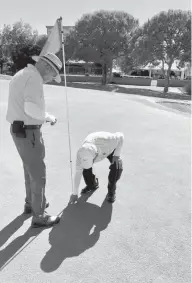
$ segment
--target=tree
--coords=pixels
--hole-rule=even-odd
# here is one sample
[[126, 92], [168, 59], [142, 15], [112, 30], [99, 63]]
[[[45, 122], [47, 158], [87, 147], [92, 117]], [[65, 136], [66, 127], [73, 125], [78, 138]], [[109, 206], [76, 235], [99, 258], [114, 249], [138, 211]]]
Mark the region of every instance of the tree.
[[12, 57], [17, 69], [18, 70], [22, 69], [28, 65], [26, 64], [32, 64], [34, 65], [36, 63], [32, 58], [33, 55], [39, 55], [47, 39], [47, 37], [46, 35], [42, 35], [38, 36], [37, 34], [37, 38], [35, 35], [34, 41], [29, 42], [24, 45], [24, 46], [19, 48], [16, 52], [12, 52]]
[[136, 35], [132, 40], [132, 48], [133, 50], [132, 55], [136, 60], [138, 62], [143, 64], [156, 62], [158, 61], [162, 61], [162, 67], [166, 62], [168, 66], [166, 80], [166, 84], [164, 90], [165, 94], [168, 90], [169, 86], [169, 81], [170, 73], [172, 65], [175, 60], [179, 60], [184, 61], [188, 60], [191, 53], [191, 13], [188, 11], [174, 10], [170, 10], [167, 12], [162, 12], [154, 17], [146, 23], [137, 31]]
[[25, 46], [18, 49], [14, 52], [13, 50], [12, 55], [12, 59], [15, 65], [16, 69], [16, 71], [18, 71], [22, 69], [28, 65], [26, 64], [35, 64], [35, 62], [32, 58], [33, 55], [39, 55], [41, 51], [41, 48], [35, 44], [33, 45], [29, 44]]
[[184, 64], [189, 62], [191, 63], [191, 15], [190, 13], [186, 24], [186, 31], [183, 35], [182, 42], [181, 41], [182, 45], [183, 53], [181, 55], [180, 66], [184, 66]]
[[112, 69], [112, 65], [113, 59], [118, 58], [120, 54], [124, 53], [127, 48], [130, 39], [130, 35], [131, 31], [135, 29], [138, 25], [138, 20], [134, 19], [134, 17], [124, 12], [117, 12], [105, 11], [101, 10], [92, 14], [85, 14], [76, 24], [74, 30], [70, 33], [66, 39], [66, 50], [67, 58], [74, 59], [81, 59], [86, 61], [90, 61], [97, 62], [102, 64], [103, 74], [102, 83], [105, 84], [107, 83], [107, 74], [109, 69]]
[[[3, 71], [3, 67], [4, 63], [6, 63], [7, 60], [5, 59], [7, 58], [2, 55], [0, 55], [0, 73], [4, 72]], [[0, 52], [1, 54], [1, 50]]]
[[29, 24], [25, 23], [21, 20], [15, 23], [14, 23], [12, 27], [9, 25], [4, 25], [1, 34], [1, 47], [2, 51], [0, 54], [0, 62], [2, 62], [2, 58], [6, 58], [10, 62], [12, 60], [15, 66], [15, 71], [19, 70], [25, 67], [28, 63], [35, 64], [31, 57], [33, 55], [39, 55], [44, 44], [47, 38], [47, 35], [38, 35], [38, 31], [33, 31], [31, 26]]
[[0, 31], [0, 66], [1, 72], [2, 74], [4, 64], [8, 62], [10, 57], [10, 52], [9, 41], [11, 38], [10, 32], [11, 28], [8, 24], [7, 26], [4, 26], [4, 29]]
[[116, 66], [119, 67], [120, 67], [121, 71], [126, 74], [128, 74], [135, 66], [133, 58], [131, 57], [129, 53], [125, 55], [118, 58], [117, 58], [116, 62]]
[[41, 51], [46, 42], [48, 38], [48, 36], [44, 34], [42, 35], [38, 35], [36, 41], [35, 45], [39, 47], [40, 49]]

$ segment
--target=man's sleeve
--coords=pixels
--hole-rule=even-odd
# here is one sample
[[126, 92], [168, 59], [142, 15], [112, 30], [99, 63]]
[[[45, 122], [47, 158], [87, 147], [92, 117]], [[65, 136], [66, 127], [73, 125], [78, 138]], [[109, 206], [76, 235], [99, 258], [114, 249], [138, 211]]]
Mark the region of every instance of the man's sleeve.
[[42, 122], [45, 122], [45, 110], [44, 108], [42, 109], [38, 106], [42, 104], [41, 100], [42, 94], [42, 86], [39, 84], [37, 82], [34, 77], [30, 77], [27, 82], [24, 91], [24, 110], [28, 116], [29, 116]]
[[81, 169], [77, 170], [76, 169], [74, 180], [74, 184], [72, 194], [74, 195], [78, 195], [79, 186], [81, 181], [82, 173], [83, 170]]
[[120, 156], [123, 144], [124, 140], [124, 135], [121, 133], [119, 133], [119, 141], [117, 146], [114, 152], [114, 156]]
[[79, 156], [78, 158], [78, 154], [77, 153], [76, 164], [76, 170], [74, 178], [74, 182], [72, 194], [77, 195], [78, 195], [78, 191], [82, 175], [83, 169], [81, 165], [81, 162]]
[[88, 169], [92, 167], [93, 165], [93, 160], [90, 155], [90, 157], [84, 157], [86, 158], [80, 157], [77, 153], [76, 166], [76, 171], [74, 179], [73, 194], [78, 195], [78, 191], [82, 175], [84, 169]]

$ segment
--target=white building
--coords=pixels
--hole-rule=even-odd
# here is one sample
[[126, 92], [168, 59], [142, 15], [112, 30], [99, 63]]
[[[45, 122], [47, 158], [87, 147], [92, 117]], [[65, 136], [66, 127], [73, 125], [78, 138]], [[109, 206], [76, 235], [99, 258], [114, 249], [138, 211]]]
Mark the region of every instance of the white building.
[[[172, 71], [176, 74], [175, 75], [181, 79], [184, 79], [191, 76], [191, 64], [186, 62], [184, 67], [180, 67], [179, 64], [180, 61], [179, 60], [175, 60], [172, 65], [171, 70]], [[160, 61], [158, 66], [154, 66], [153, 64], [149, 63], [145, 66], [141, 67], [141, 70], [148, 70], [149, 72], [149, 77], [153, 77], [155, 75], [160, 75], [163, 73], [162, 68], [162, 61]], [[166, 64], [165, 62], [164, 67], [165, 74], [167, 74], [168, 66], [167, 62]]]
[[191, 63], [187, 62], [187, 64], [186, 62], [184, 68], [182, 68], [181, 75], [181, 79], [185, 79], [186, 78], [191, 77]]

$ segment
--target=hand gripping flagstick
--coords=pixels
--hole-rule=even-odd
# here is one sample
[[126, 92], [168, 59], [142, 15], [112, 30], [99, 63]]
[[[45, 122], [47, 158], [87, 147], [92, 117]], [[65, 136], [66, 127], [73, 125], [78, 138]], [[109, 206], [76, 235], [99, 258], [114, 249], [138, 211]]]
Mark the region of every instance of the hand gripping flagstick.
[[67, 116], [68, 132], [69, 149], [70, 153], [70, 164], [71, 178], [71, 182], [72, 190], [73, 192], [73, 179], [72, 166], [71, 149], [70, 132], [69, 117], [68, 102], [67, 87], [66, 76], [65, 59], [64, 41], [64, 35], [62, 22], [62, 18], [61, 16], [58, 20], [60, 21], [60, 25], [62, 38], [62, 52], [63, 58], [64, 74], [65, 91], [66, 97], [66, 104]]

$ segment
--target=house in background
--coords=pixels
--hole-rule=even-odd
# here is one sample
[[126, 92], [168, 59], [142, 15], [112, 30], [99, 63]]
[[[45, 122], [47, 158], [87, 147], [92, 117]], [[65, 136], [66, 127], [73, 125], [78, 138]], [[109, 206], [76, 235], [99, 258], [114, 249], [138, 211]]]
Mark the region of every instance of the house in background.
[[[179, 65], [180, 61], [179, 60], [175, 60], [172, 65], [171, 70], [170, 77], [177, 79], [181, 79], [181, 80], [185, 79], [189, 79], [191, 76], [191, 64], [189, 63], [185, 63], [184, 67], [180, 67]], [[154, 66], [153, 64], [149, 63], [145, 66], [142, 66], [134, 71], [135, 72], [140, 72], [142, 76], [147, 76], [158, 79], [159, 78], [163, 78], [164, 74], [163, 73], [163, 69], [162, 62], [159, 62], [159, 65]], [[164, 72], [167, 76], [168, 66], [165, 62], [164, 67]], [[133, 74], [133, 73], [134, 72], [130, 73]]]
[[[162, 62], [159, 62], [159, 65], [155, 66], [153, 66], [153, 64], [148, 63], [147, 65], [143, 67], [143, 70], [148, 70], [149, 72], [149, 77], [152, 77], [157, 78], [163, 76], [163, 69]], [[174, 61], [172, 65], [171, 70], [175, 75], [175, 77], [181, 77], [181, 68], [179, 67], [179, 63], [178, 61]], [[167, 76], [168, 66], [165, 62], [164, 67], [165, 76], [166, 74]]]
[[183, 69], [182, 67], [181, 75], [181, 79], [191, 79], [191, 63], [190, 62], [186, 62], [184, 65]]
[[69, 74], [89, 75], [102, 75], [102, 68], [101, 64], [92, 62], [86, 62], [83, 60], [75, 61], [77, 60], [68, 60], [66, 63], [66, 73]]

